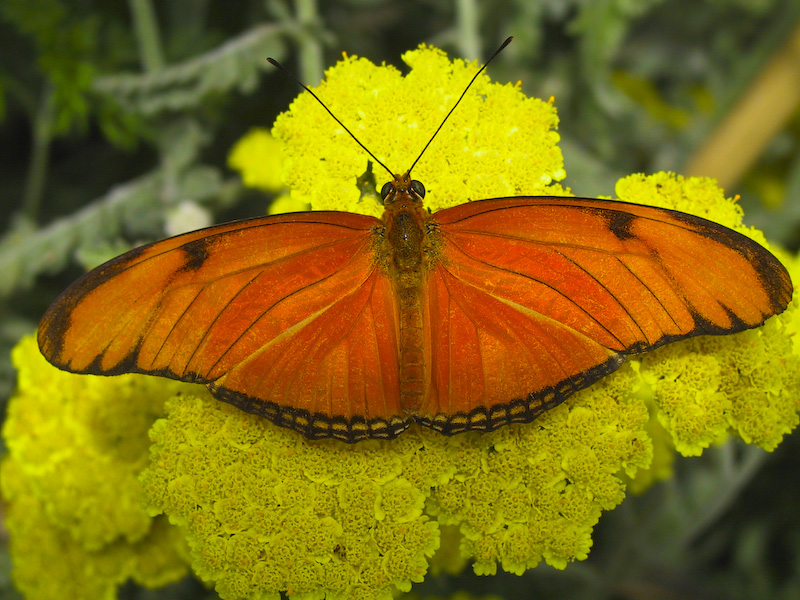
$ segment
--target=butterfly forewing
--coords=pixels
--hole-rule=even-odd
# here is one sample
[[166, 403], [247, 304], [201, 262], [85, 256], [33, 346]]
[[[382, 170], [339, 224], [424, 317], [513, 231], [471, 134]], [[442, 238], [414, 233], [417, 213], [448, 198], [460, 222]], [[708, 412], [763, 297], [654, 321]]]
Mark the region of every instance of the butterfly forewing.
[[469, 203], [434, 214], [432, 229], [439, 237], [439, 254], [428, 280], [429, 295], [431, 368], [429, 391], [419, 419], [447, 433], [468, 429], [490, 429], [511, 421], [526, 421], [620, 366], [623, 355], [643, 351], [678, 339], [706, 333], [729, 333], [760, 325], [767, 317], [783, 310], [791, 299], [792, 285], [786, 270], [768, 251], [745, 236], [701, 218], [662, 209], [602, 200], [558, 198], [507, 198]]
[[139, 248], [95, 269], [70, 287], [45, 314], [38, 333], [41, 352], [55, 365], [75, 372], [99, 374], [138, 372], [209, 384], [216, 395], [249, 411], [265, 415], [282, 424], [294, 426], [311, 437], [328, 436], [355, 439], [386, 436], [390, 424], [393, 436], [407, 425], [398, 406], [397, 357], [397, 309], [387, 277], [376, 261], [376, 219], [356, 214], [315, 212], [254, 219], [206, 229]]

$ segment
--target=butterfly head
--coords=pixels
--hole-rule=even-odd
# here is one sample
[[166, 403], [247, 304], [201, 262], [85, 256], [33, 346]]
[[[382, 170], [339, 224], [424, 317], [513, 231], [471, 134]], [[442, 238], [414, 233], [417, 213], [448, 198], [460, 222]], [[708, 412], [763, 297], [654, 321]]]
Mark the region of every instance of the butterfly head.
[[394, 175], [393, 180], [384, 184], [381, 190], [381, 197], [386, 208], [401, 200], [410, 200], [415, 204], [420, 204], [425, 195], [425, 189], [423, 185], [420, 181], [411, 179], [408, 171], [402, 175]]

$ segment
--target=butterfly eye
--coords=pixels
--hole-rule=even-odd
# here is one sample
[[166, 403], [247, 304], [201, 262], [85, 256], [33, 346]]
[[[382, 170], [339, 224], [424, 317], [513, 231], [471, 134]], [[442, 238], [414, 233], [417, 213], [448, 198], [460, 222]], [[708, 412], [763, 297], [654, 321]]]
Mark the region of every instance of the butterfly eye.
[[386, 182], [383, 186], [381, 190], [381, 198], [385, 201], [394, 188], [393, 184], [390, 182]]
[[410, 186], [413, 191], [421, 198], [424, 198], [425, 194], [425, 189], [423, 185], [420, 181], [416, 180], [412, 180]]

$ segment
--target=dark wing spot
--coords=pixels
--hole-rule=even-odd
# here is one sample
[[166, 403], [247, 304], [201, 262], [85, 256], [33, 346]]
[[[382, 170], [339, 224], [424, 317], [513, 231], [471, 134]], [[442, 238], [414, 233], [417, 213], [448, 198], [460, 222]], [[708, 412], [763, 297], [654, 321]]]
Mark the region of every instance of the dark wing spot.
[[611, 232], [621, 241], [625, 241], [634, 237], [631, 231], [631, 226], [635, 217], [629, 213], [621, 211], [608, 212], [609, 221], [608, 222], [608, 226]]
[[211, 243], [211, 237], [203, 237], [184, 244], [181, 248], [186, 255], [187, 259], [183, 268], [183, 272], [196, 271], [203, 265], [209, 254], [209, 246]]

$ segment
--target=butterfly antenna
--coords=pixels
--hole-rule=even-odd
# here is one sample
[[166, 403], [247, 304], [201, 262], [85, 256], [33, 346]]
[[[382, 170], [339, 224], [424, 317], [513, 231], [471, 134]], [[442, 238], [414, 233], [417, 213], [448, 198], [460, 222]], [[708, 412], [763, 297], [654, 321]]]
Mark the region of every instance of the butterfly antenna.
[[421, 152], [407, 172], [410, 173], [441, 129], [447, 120], [461, 101], [471, 86], [477, 78], [486, 68], [491, 61], [513, 40], [513, 35], [507, 38], [493, 54], [483, 65], [479, 71], [474, 75], [472, 79], [466, 87], [459, 98], [443, 120], [440, 125], [431, 137]]
[[304, 84], [287, 69], [271, 57], [267, 58], [267, 61], [284, 72], [307, 92], [311, 94], [328, 113], [358, 144], [370, 156], [388, 172], [394, 178], [394, 173], [382, 162], [362, 143], [358, 139], [332, 112], [313, 91]]

